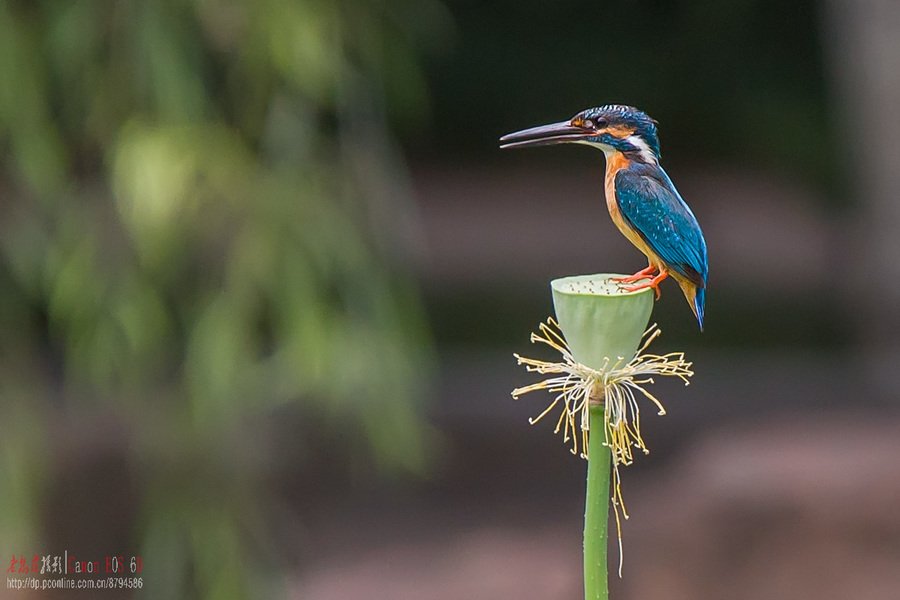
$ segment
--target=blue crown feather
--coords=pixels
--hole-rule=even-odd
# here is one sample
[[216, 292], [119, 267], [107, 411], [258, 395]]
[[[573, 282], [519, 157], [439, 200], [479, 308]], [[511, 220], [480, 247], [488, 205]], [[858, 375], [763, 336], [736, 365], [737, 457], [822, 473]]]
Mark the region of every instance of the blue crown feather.
[[635, 128], [635, 134], [645, 141], [657, 158], [661, 157], [657, 132], [657, 122], [639, 109], [627, 105], [610, 104], [599, 107], [588, 109], [579, 114], [581, 118], [595, 120], [600, 117], [606, 118], [610, 125], [625, 125]]

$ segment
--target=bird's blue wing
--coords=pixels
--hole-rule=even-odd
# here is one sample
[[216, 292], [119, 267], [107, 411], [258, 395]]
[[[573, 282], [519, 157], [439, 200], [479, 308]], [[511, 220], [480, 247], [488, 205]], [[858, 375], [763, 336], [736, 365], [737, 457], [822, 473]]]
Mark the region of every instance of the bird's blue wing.
[[661, 167], [646, 165], [633, 165], [616, 173], [615, 187], [619, 209], [624, 219], [665, 263], [670, 268], [687, 278], [701, 289], [705, 288], [708, 270], [706, 245], [702, 232], [694, 215], [675, 189], [671, 181]]

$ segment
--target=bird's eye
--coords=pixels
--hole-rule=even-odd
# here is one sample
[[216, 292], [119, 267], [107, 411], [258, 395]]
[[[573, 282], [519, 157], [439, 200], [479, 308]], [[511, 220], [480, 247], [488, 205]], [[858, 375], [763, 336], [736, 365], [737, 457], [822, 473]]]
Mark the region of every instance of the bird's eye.
[[608, 123], [606, 119], [604, 118], [599, 118], [594, 121], [595, 126], [599, 128], [597, 129], [606, 127]]

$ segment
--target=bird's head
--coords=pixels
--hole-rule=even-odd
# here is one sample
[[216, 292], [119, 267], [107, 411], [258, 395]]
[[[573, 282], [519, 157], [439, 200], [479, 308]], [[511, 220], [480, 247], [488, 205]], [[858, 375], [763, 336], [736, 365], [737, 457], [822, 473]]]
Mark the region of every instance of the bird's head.
[[647, 163], [656, 163], [660, 156], [656, 125], [656, 121], [638, 109], [622, 105], [607, 105], [584, 110], [567, 121], [536, 127], [509, 134], [500, 138], [502, 148], [522, 147], [566, 143], [577, 143], [595, 146], [607, 153], [618, 152], [626, 153], [635, 160]]

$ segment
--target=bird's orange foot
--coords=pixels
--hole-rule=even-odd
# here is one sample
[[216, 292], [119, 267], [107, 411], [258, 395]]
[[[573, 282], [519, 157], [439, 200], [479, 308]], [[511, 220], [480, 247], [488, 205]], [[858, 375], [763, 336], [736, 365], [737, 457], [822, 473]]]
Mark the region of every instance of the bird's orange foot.
[[659, 284], [669, 275], [666, 271], [660, 271], [657, 275], [650, 280], [650, 281], [633, 286], [622, 286], [621, 289], [627, 292], [633, 292], [648, 288], [653, 288], [656, 293], [656, 299], [660, 298]]
[[623, 277], [612, 277], [611, 280], [620, 283], [632, 283], [644, 279], [651, 278], [658, 268], [650, 264], [648, 267], [632, 275]]

